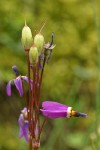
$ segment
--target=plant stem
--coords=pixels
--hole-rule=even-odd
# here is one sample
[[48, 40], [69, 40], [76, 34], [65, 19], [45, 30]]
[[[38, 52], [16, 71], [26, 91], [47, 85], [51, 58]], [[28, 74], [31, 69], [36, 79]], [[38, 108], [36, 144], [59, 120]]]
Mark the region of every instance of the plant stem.
[[[45, 64], [46, 60], [44, 57], [42, 72], [41, 70], [41, 73], [39, 82], [38, 95], [37, 101], [38, 109], [37, 119], [38, 125], [39, 135], [38, 136], [38, 140], [40, 140], [40, 133], [41, 135], [40, 126], [40, 115], [39, 110], [40, 102], [41, 88], [42, 80], [44, 69]], [[38, 68], [39, 70], [39, 65]]]
[[46, 62], [46, 58], [44, 58], [43, 64], [43, 68], [41, 72], [40, 80], [39, 83], [38, 96], [38, 107], [40, 103], [40, 99], [41, 89], [42, 79], [44, 70], [45, 62]]
[[[33, 71], [32, 69], [33, 77], [32, 89], [32, 93], [31, 106], [31, 111], [32, 125], [32, 135], [35, 140], [35, 134], [36, 124], [34, 116], [35, 112], [34, 103], [35, 105], [36, 97], [36, 85], [35, 87], [36, 83], [36, 66], [33, 66]], [[34, 110], [33, 111], [33, 109], [34, 109]]]
[[29, 55], [29, 51], [27, 51], [26, 54], [27, 59], [28, 71], [28, 76], [29, 90], [29, 129], [30, 137], [29, 146], [29, 150], [32, 150], [32, 137], [31, 139], [32, 136], [31, 134], [32, 132], [31, 133], [32, 129], [31, 114], [31, 91], [30, 78], [30, 66]]
[[40, 136], [44, 126], [46, 121], [47, 121], [47, 117], [46, 117], [43, 122], [38, 136], [38, 142], [40, 140]]

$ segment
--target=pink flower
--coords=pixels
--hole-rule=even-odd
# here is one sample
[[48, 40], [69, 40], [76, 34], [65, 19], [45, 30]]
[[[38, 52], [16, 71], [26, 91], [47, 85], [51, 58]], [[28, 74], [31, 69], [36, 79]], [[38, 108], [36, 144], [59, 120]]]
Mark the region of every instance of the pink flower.
[[81, 113], [82, 112], [77, 112], [72, 109], [72, 107], [61, 104], [57, 102], [46, 101], [42, 103], [42, 109], [40, 109], [40, 110], [45, 117], [52, 118], [70, 118], [71, 116], [80, 117], [87, 117], [87, 114]]
[[19, 136], [20, 138], [24, 137], [27, 142], [29, 142], [29, 123], [27, 119], [27, 108], [25, 108], [20, 112], [22, 112], [19, 117], [18, 121], [20, 129]]

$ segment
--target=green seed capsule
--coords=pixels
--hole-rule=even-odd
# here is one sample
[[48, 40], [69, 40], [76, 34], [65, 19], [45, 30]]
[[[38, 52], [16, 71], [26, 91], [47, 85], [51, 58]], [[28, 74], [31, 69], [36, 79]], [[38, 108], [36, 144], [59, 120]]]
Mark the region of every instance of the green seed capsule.
[[29, 50], [32, 45], [32, 41], [33, 41], [32, 37], [32, 33], [30, 28], [25, 24], [25, 25], [22, 30], [22, 43], [24, 47], [25, 50]]
[[38, 33], [40, 34], [37, 34], [34, 38], [34, 43], [38, 50], [39, 54], [40, 55], [43, 49], [44, 42], [44, 38], [42, 34]]
[[30, 48], [29, 55], [30, 64], [32, 65], [32, 66], [36, 64], [38, 61], [38, 51], [37, 47], [33, 46]]

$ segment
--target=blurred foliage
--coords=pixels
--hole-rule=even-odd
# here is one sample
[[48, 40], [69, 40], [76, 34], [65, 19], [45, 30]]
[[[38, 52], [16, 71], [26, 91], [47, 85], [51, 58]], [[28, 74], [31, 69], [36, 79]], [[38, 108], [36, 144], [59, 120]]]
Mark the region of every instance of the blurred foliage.
[[56, 46], [53, 52], [52, 58], [45, 68], [42, 91], [41, 100], [45, 100], [47, 99], [57, 101], [72, 106], [76, 110], [85, 112], [90, 116], [86, 119], [76, 119], [78, 118], [66, 119], [49, 120], [45, 126], [44, 131], [42, 135], [41, 150], [53, 150], [57, 149], [59, 150], [63, 149], [74, 150], [99, 150], [100, 148], [99, 137], [100, 139], [100, 109], [100, 101], [99, 103], [100, 95], [100, 91], [99, 68], [100, 70], [99, 59], [100, 56], [99, 51], [100, 47], [99, 38], [99, 32], [100, 28], [99, 24], [100, 20], [100, 0], [31, 0], [8, 0], [10, 1], [4, 0], [0, 2], [0, 71], [0, 136], [0, 150], [28, 150], [27, 145], [23, 139], [19, 140], [18, 136], [19, 128], [18, 130], [17, 120], [21, 110], [25, 104], [24, 99], [19, 97], [18, 92], [16, 92], [14, 85], [12, 88], [13, 92], [12, 97], [7, 97], [5, 91], [6, 87], [6, 83], [10, 80], [15, 77], [11, 68], [13, 65], [17, 65], [21, 74], [26, 76], [27, 72], [27, 67], [26, 63], [25, 54], [21, 42], [21, 31], [24, 25], [24, 19], [26, 18], [28, 24], [31, 28], [34, 34], [39, 31], [44, 21], [46, 22], [46, 25], [42, 32], [45, 38], [45, 42], [50, 41], [51, 37], [51, 32], [54, 31], [55, 35], [55, 42]]

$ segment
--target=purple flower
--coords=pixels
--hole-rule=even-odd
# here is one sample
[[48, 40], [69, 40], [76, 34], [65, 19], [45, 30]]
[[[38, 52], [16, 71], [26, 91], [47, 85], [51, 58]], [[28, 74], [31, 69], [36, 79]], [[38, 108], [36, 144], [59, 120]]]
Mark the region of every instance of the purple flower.
[[18, 90], [18, 91], [21, 97], [22, 95], [23, 97], [23, 87], [22, 83], [23, 81], [21, 80], [25, 80], [28, 84], [28, 77], [26, 76], [20, 76], [16, 77], [16, 79], [13, 79], [9, 81], [6, 87], [6, 91], [8, 96], [11, 96], [11, 85], [13, 81], [15, 85], [17, 90]]
[[20, 138], [24, 137], [27, 142], [29, 142], [29, 123], [27, 119], [27, 108], [25, 108], [20, 112], [22, 112], [19, 117], [18, 121], [20, 129], [19, 136]]
[[[23, 97], [23, 87], [22, 83], [24, 79], [28, 84], [28, 77], [27, 76], [23, 76], [19, 75], [21, 76], [16, 77], [16, 79], [13, 79], [9, 81], [6, 87], [6, 92], [8, 96], [11, 96], [11, 84], [14, 82], [15, 85], [17, 90], [18, 90], [18, 91], [21, 97], [22, 95]], [[32, 85], [33, 81], [31, 80], [30, 79], [31, 88], [32, 90]]]
[[87, 117], [87, 114], [82, 113], [74, 111], [72, 108], [72, 107], [67, 106], [56, 102], [46, 101], [42, 103], [42, 108], [44, 109], [40, 109], [40, 110], [45, 117], [50, 118], [70, 118], [72, 116], [79, 117], [79, 116], [83, 117]]
[[[27, 142], [29, 142], [29, 124], [27, 112], [27, 108], [25, 107], [21, 112], [20, 117], [19, 115], [18, 123], [20, 128], [19, 135], [20, 138], [24, 137]], [[35, 132], [35, 136], [38, 135], [38, 127], [36, 123]]]
[[[22, 95], [23, 97], [23, 80], [25, 80], [28, 84], [29, 82], [28, 81], [28, 77], [26, 76], [21, 76], [16, 66], [12, 66], [12, 68], [14, 72], [17, 77], [16, 78], [9, 81], [6, 87], [6, 92], [8, 96], [11, 96], [11, 85], [13, 81], [15, 85], [17, 90], [18, 90], [18, 91], [21, 97]], [[32, 90], [32, 86], [33, 82], [34, 81], [30, 80], [30, 85]]]

